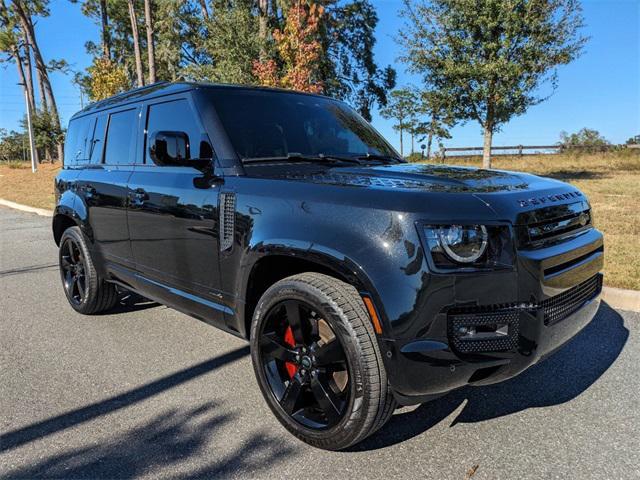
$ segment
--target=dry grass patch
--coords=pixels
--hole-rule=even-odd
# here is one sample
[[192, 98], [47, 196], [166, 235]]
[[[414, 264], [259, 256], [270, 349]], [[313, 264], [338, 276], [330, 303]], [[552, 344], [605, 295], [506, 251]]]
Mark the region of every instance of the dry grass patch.
[[21, 162], [11, 162], [8, 164], [0, 163], [0, 198], [35, 207], [52, 210], [54, 205], [54, 179], [60, 168], [60, 164], [43, 164], [39, 166], [36, 173], [31, 173], [31, 168], [29, 163]]

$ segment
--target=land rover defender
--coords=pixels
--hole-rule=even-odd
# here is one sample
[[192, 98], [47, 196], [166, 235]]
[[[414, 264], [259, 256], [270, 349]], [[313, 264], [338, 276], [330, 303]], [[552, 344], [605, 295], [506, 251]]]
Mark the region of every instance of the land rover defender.
[[130, 291], [176, 309], [249, 341], [257, 382], [270, 409], [287, 430], [309, 444], [334, 451], [355, 444], [382, 427], [398, 405], [420, 404], [459, 387], [487, 385], [511, 378], [555, 351], [580, 331], [596, 315], [602, 283], [603, 236], [594, 226], [588, 198], [576, 188], [563, 182], [522, 173], [406, 162], [373, 127], [346, 104], [323, 96], [265, 88], [189, 83], [160, 83], [124, 93], [86, 107], [69, 121], [64, 166], [57, 178], [53, 236], [58, 247], [62, 284], [71, 307], [82, 314], [94, 314], [115, 307], [121, 293]]

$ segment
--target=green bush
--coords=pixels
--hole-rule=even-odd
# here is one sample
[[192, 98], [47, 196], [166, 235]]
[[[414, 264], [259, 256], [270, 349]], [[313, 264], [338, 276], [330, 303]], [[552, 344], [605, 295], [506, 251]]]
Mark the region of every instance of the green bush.
[[602, 152], [610, 150], [612, 147], [611, 143], [607, 140], [596, 130], [587, 128], [584, 128], [576, 133], [569, 134], [563, 131], [560, 135], [560, 144], [563, 151], [580, 154], [581, 153], [591, 153]]
[[25, 154], [25, 150], [23, 150], [26, 146], [26, 155], [28, 155], [28, 147], [29, 143], [25, 134], [14, 131], [8, 131], [5, 129], [0, 129], [0, 162], [10, 162], [22, 159]]

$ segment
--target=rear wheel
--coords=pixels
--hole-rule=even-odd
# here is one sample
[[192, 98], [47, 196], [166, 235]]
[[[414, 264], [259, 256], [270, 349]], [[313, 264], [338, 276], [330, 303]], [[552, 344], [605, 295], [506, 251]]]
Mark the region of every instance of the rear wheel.
[[115, 286], [100, 279], [92, 261], [84, 236], [79, 227], [69, 227], [63, 234], [60, 241], [59, 254], [59, 260], [60, 272], [64, 291], [71, 306], [80, 313], [87, 314], [95, 314], [112, 308], [117, 302], [118, 297]]
[[343, 449], [360, 441], [377, 430], [389, 419], [395, 407], [393, 397], [388, 388], [386, 375], [373, 329], [358, 292], [351, 286], [332, 277], [315, 273], [306, 273], [287, 278], [276, 283], [265, 292], [256, 309], [251, 330], [252, 361], [259, 385], [268, 404], [280, 422], [295, 436], [316, 447], [333, 450]]

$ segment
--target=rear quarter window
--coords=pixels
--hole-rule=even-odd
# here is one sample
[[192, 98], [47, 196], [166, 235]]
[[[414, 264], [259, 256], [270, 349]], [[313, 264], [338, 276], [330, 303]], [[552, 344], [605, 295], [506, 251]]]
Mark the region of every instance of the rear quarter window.
[[70, 120], [65, 143], [65, 164], [72, 165], [88, 161], [91, 155], [91, 148], [95, 123], [95, 116], [86, 116]]

